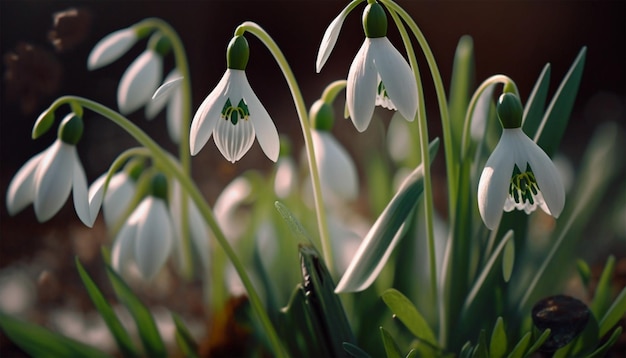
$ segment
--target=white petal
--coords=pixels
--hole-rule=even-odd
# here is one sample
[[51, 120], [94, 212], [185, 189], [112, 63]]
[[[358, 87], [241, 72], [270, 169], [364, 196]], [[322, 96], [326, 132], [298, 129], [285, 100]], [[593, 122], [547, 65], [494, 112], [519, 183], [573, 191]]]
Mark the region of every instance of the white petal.
[[389, 124], [386, 138], [387, 142], [387, 149], [391, 157], [395, 162], [399, 163], [408, 158], [410, 153], [407, 149], [412, 147], [411, 141], [411, 137], [407, 121], [403, 117], [399, 112], [395, 112]]
[[[181, 139], [183, 129], [181, 127], [182, 118], [183, 96], [182, 90], [179, 87], [172, 95], [166, 110], [166, 118], [168, 131], [170, 138], [174, 143], [179, 144]], [[189, 130], [189, 128], [185, 128], [185, 131]]]
[[138, 109], [149, 102], [160, 83], [162, 78], [163, 59], [159, 54], [152, 50], [146, 50], [130, 65], [123, 75], [118, 88], [117, 98], [120, 111], [123, 114], [128, 114]]
[[89, 55], [87, 66], [90, 71], [107, 65], [113, 62], [119, 58], [124, 54], [137, 42], [138, 38], [134, 29], [130, 28], [126, 28], [114, 32], [106, 36], [96, 44]]
[[322, 188], [326, 193], [325, 197], [339, 196], [348, 200], [356, 198], [358, 191], [358, 182], [355, 165], [347, 152], [336, 140], [329, 132], [313, 130], [311, 131], [316, 157], [317, 164], [319, 169]]
[[389, 97], [397, 109], [403, 116], [406, 120], [413, 121], [415, 117], [417, 109], [417, 86], [414, 75], [408, 63], [386, 37], [371, 39], [370, 51], [377, 71], [380, 76]]
[[486, 226], [491, 230], [496, 228], [501, 218], [505, 201], [508, 196], [508, 191], [514, 164], [511, 157], [513, 155], [507, 146], [508, 144], [503, 135], [487, 162], [479, 180], [477, 199], [480, 214]]
[[359, 132], [363, 132], [368, 127], [373, 115], [376, 100], [377, 80], [377, 73], [375, 69], [373, 59], [369, 57], [370, 39], [366, 38], [363, 44], [354, 59], [349, 70], [347, 81], [346, 94], [346, 99], [349, 113], [354, 125]]
[[90, 228], [93, 226], [99, 210], [99, 205], [93, 208], [94, 212], [92, 217], [92, 209], [90, 205], [85, 172], [80, 161], [75, 146], [74, 149], [74, 161], [73, 170], [72, 193], [75, 210], [78, 216], [83, 223]]
[[546, 211], [544, 206], [542, 209], [556, 218], [559, 217], [564, 207], [565, 199], [565, 192], [563, 183], [559, 172], [553, 162], [539, 146], [524, 134], [525, 141], [526, 145], [525, 149], [528, 156], [528, 161], [534, 174], [545, 203], [549, 211]]
[[173, 228], [167, 207], [163, 200], [152, 197], [147, 197], [144, 201], [148, 207], [142, 220], [138, 224], [135, 245], [135, 257], [139, 270], [144, 278], [148, 280], [152, 279], [164, 264], [172, 249], [173, 243]]
[[234, 125], [228, 120], [220, 119], [214, 129], [214, 140], [219, 150], [226, 159], [233, 163], [237, 161], [249, 150], [253, 143], [255, 136], [254, 127], [251, 122], [251, 120], [247, 120], [240, 118], [238, 123]]
[[259, 143], [263, 151], [270, 160], [276, 162], [279, 156], [280, 144], [277, 130], [269, 114], [251, 88], [245, 76], [245, 72], [243, 73], [245, 81], [243, 85], [243, 96], [249, 108], [251, 121]]
[[102, 205], [105, 192], [104, 191], [104, 184], [107, 174], [105, 174], [96, 179], [89, 187], [88, 191], [89, 205], [90, 212], [91, 218], [95, 220]]
[[212, 134], [216, 124], [220, 118], [222, 109], [227, 99], [226, 92], [229, 87], [232, 70], [228, 69], [212, 92], [205, 99], [198, 109], [193, 118], [190, 131], [190, 149], [191, 155], [196, 155], [204, 146]]
[[34, 201], [35, 185], [35, 176], [36, 170], [42, 159], [48, 150], [46, 150], [38, 154], [27, 161], [14, 176], [9, 185], [7, 193], [6, 202], [7, 208], [10, 215], [15, 215]]
[[40, 222], [44, 222], [48, 220], [58, 212], [65, 203], [71, 190], [73, 178], [75, 146], [62, 142], [59, 138], [46, 152], [40, 163], [35, 174], [35, 190], [34, 207], [37, 218]]
[[317, 56], [316, 63], [316, 72], [319, 73], [330, 55], [335, 45], [342, 26], [346, 16], [343, 10], [330, 24], [326, 30], [321, 41]]
[[297, 171], [295, 163], [291, 157], [280, 157], [277, 162], [277, 167], [275, 176], [274, 181], [274, 190], [276, 194], [279, 198], [283, 199], [290, 195], [295, 190], [297, 179]]
[[146, 103], [145, 114], [146, 118], [150, 120], [157, 116], [164, 107], [169, 103], [172, 96], [180, 86], [182, 78], [178, 70], [174, 68], [168, 75], [161, 86], [156, 89], [150, 100]]
[[127, 222], [122, 227], [118, 233], [112, 248], [111, 257], [113, 268], [119, 272], [123, 272], [134, 258], [135, 254], [134, 252], [137, 227], [136, 223], [132, 224]]
[[122, 215], [125, 213], [135, 194], [135, 182], [130, 178], [126, 172], [122, 171], [113, 175], [110, 180], [104, 199], [103, 214], [107, 227], [112, 228], [117, 225]]

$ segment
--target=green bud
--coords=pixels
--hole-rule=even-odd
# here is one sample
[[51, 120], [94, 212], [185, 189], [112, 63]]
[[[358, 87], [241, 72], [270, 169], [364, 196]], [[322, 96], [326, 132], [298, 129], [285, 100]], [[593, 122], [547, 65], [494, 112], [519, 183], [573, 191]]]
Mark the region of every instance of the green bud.
[[523, 108], [520, 99], [514, 94], [509, 92], [505, 92], [499, 97], [497, 107], [497, 113], [503, 128], [517, 128], [521, 127], [522, 121], [523, 112]]
[[36, 139], [47, 132], [50, 128], [54, 122], [55, 118], [55, 114], [54, 110], [50, 110], [48, 107], [38, 118], [35, 123], [33, 127], [32, 134], [32, 139]]
[[137, 181], [143, 172], [144, 166], [144, 160], [138, 159], [132, 159], [124, 166], [124, 170], [128, 175], [131, 178], [135, 181]]
[[168, 193], [168, 184], [167, 179], [165, 175], [161, 173], [158, 173], [153, 176], [151, 183], [151, 194], [156, 197], [167, 201]]
[[170, 40], [160, 32], [157, 32], [150, 37], [148, 44], [148, 48], [153, 50], [157, 53], [163, 56], [167, 55], [170, 51], [172, 46]]
[[370, 38], [374, 38], [385, 37], [387, 34], [387, 16], [382, 6], [378, 3], [371, 3], [366, 6], [364, 11], [362, 21], [364, 30], [366, 37]]
[[244, 36], [234, 36], [228, 45], [227, 50], [227, 67], [230, 69], [245, 70], [248, 62], [249, 56], [249, 48], [248, 43]]
[[58, 138], [67, 144], [76, 145], [82, 137], [84, 127], [83, 120], [72, 112], [64, 118], [59, 126], [58, 133]]
[[317, 130], [331, 131], [334, 121], [334, 115], [332, 106], [328, 104], [321, 100], [317, 100], [311, 107], [309, 114], [312, 127]]

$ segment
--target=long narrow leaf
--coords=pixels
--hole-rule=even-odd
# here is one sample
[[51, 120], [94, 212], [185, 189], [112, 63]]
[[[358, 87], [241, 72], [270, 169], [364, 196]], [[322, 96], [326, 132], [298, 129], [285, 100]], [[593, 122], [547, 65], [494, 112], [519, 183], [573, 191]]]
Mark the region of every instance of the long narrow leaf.
[[626, 314], [626, 288], [623, 288], [620, 293], [601, 319], [599, 323], [599, 336], [602, 337], [613, 327], [617, 324], [622, 317]]
[[394, 314], [409, 330], [413, 335], [428, 344], [434, 347], [438, 347], [438, 342], [431, 328], [423, 317], [411, 302], [411, 301], [398, 291], [394, 289], [388, 289], [382, 294], [382, 298], [385, 303]]
[[539, 349], [543, 344], [549, 337], [551, 333], [551, 331], [548, 327], [548, 329], [544, 330], [540, 336], [537, 339], [531, 346], [526, 353], [527, 358], [529, 356]]
[[[397, 234], [401, 227], [414, 209], [423, 190], [423, 165], [420, 165], [413, 171], [376, 221], [357, 250], [348, 268], [338, 284], [335, 292], [340, 293], [362, 291], [371, 285], [383, 268], [401, 236]], [[432, 161], [438, 149], [439, 140], [435, 139], [429, 146], [429, 153]]]
[[176, 328], [175, 336], [178, 346], [181, 350], [185, 357], [189, 357], [191, 358], [198, 357], [197, 351], [198, 349], [198, 345], [195, 341], [182, 319], [182, 318], [175, 314], [172, 314], [172, 318]]
[[605, 357], [605, 353], [614, 345], [619, 338], [622, 332], [622, 327], [619, 327], [615, 329], [610, 337], [604, 344], [591, 354], [586, 357], [588, 358]]
[[615, 265], [615, 257], [611, 255], [608, 258], [597, 285], [592, 303], [590, 307], [595, 317], [603, 317], [611, 303], [611, 289], [612, 277]]
[[9, 338], [25, 352], [34, 357], [108, 357], [108, 355], [90, 346], [59, 334], [50, 331], [40, 326], [17, 319], [0, 312], [0, 327]]
[[550, 64], [546, 64], [543, 69], [529, 96], [524, 109], [523, 120], [523, 130], [529, 137], [533, 138], [541, 122], [544, 113], [549, 85], [550, 75]]
[[509, 352], [508, 358], [520, 358], [524, 357], [525, 352], [530, 342], [532, 335], [530, 332], [527, 332], [520, 340], [515, 346], [510, 353]]
[[507, 338], [502, 317], [498, 317], [491, 336], [490, 343], [489, 347], [490, 357], [495, 358], [504, 357], [507, 351]]
[[139, 299], [125, 282], [112, 267], [106, 265], [107, 274], [118, 299], [125, 305], [131, 314], [137, 326], [138, 332], [145, 349], [148, 356], [153, 357], [165, 357], [167, 353], [164, 343], [160, 335], [153, 317], [148, 309]]
[[390, 333], [382, 327], [379, 327], [380, 330], [386, 355], [387, 358], [402, 358], [402, 355], [396, 343]]
[[119, 320], [114, 311], [106, 300], [101, 292], [84, 268], [77, 257], [75, 258], [76, 266], [82, 281], [91, 299], [113, 336], [122, 354], [126, 357], [137, 357], [139, 354], [131, 339], [129, 334]]

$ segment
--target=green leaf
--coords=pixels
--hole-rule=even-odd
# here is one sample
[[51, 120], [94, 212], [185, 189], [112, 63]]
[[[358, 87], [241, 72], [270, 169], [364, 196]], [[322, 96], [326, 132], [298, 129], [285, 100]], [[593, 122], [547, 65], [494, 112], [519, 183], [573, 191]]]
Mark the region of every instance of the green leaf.
[[311, 240], [306, 231], [302, 225], [292, 213], [289, 208], [279, 201], [275, 201], [275, 206], [278, 212], [288, 225], [291, 231], [296, 237], [296, 241], [301, 242], [305, 242], [313, 245]]
[[50, 331], [40, 326], [17, 319], [0, 312], [0, 327], [9, 339], [32, 357], [108, 357], [108, 355], [90, 346], [59, 334]]
[[602, 337], [613, 327], [617, 324], [622, 317], [626, 314], [626, 288], [623, 288], [619, 295], [617, 297], [601, 319], [599, 325], [599, 336]]
[[408, 298], [398, 291], [394, 289], [388, 289], [382, 294], [382, 298], [385, 303], [394, 314], [409, 330], [413, 335], [433, 347], [438, 347], [438, 343], [434, 334], [427, 322]]
[[[376, 221], [360, 245], [345, 273], [337, 285], [336, 293], [362, 291], [371, 285], [383, 268], [402, 235], [397, 235], [400, 229], [416, 206], [419, 198], [423, 191], [423, 165], [419, 165], [406, 179], [399, 190]], [[439, 144], [439, 139], [434, 139], [429, 146], [429, 153], [432, 161], [437, 151]]]
[[402, 355], [396, 343], [393, 338], [389, 333], [389, 332], [382, 327], [380, 327], [380, 330], [387, 358], [402, 358]]
[[546, 64], [543, 69], [529, 96], [524, 109], [523, 120], [523, 130], [529, 137], [533, 138], [539, 126], [544, 113], [549, 85], [550, 75], [550, 64]]
[[615, 265], [615, 257], [611, 255], [608, 258], [596, 288], [593, 300], [590, 307], [596, 317], [603, 317], [611, 303], [611, 289], [612, 277]]
[[487, 341], [486, 334], [485, 329], [481, 330], [479, 336], [479, 340], [474, 350], [472, 357], [475, 358], [489, 358], [488, 346]]
[[[321, 322], [312, 310], [312, 307], [308, 304], [306, 294], [301, 284], [298, 284], [291, 296], [288, 305], [280, 310], [282, 313], [281, 336], [285, 337], [284, 341], [291, 352], [306, 352], [311, 356], [327, 357], [332, 355], [330, 348], [325, 342], [323, 322]], [[346, 342], [342, 345], [346, 350]]]
[[599, 337], [599, 329], [598, 322], [593, 314], [590, 314], [589, 319], [583, 330], [574, 340], [564, 347], [555, 352], [554, 357], [556, 358], [561, 350], [564, 351], [562, 357], [580, 357], [591, 352], [598, 343]]
[[78, 272], [85, 287], [93, 303], [109, 329], [119, 348], [123, 356], [128, 357], [137, 357], [139, 354], [128, 333], [117, 317], [114, 311], [106, 300], [97, 286], [85, 270], [77, 256], [75, 260]]
[[551, 331], [548, 327], [548, 329], [544, 330], [534, 343], [531, 346], [526, 353], [526, 357], [530, 356], [531, 355], [540, 348], [543, 344], [549, 337], [551, 333]]
[[195, 341], [188, 329], [184, 323], [181, 317], [173, 313], [172, 318], [176, 328], [175, 334], [175, 338], [179, 348], [185, 357], [198, 357], [198, 345]]
[[473, 353], [473, 348], [470, 341], [467, 341], [461, 348], [459, 355], [459, 358], [471, 358]]
[[507, 351], [507, 338], [502, 317], [498, 317], [491, 336], [489, 348], [490, 357], [504, 357]]
[[504, 281], [508, 283], [512, 274], [515, 258], [515, 244], [514, 240], [509, 240], [505, 246], [503, 256], [502, 265], [502, 269], [503, 277]]
[[520, 340], [515, 346], [511, 352], [509, 353], [508, 358], [520, 358], [524, 357], [524, 355], [529, 344], [532, 336], [531, 332], [527, 332]]
[[450, 86], [449, 104], [450, 128], [454, 145], [454, 153], [460, 152], [462, 132], [464, 124], [465, 116], [474, 83], [474, 50], [472, 37], [466, 35], [461, 37], [457, 45], [455, 53]]
[[619, 327], [615, 329], [610, 337], [604, 344], [591, 354], [587, 356], [588, 358], [605, 357], [605, 353], [615, 344], [621, 335], [622, 331], [622, 327]]
[[357, 346], [351, 343], [345, 342], [344, 341], [343, 346], [344, 350], [353, 357], [356, 358], [371, 358], [367, 353]]
[[551, 157], [556, 152], [568, 123], [577, 94], [585, 63], [586, 47], [583, 47], [558, 88], [547, 110], [534, 138], [535, 142]]
[[167, 353], [165, 346], [156, 325], [153, 317], [148, 309], [139, 299], [125, 282], [111, 266], [106, 265], [107, 274], [119, 301], [127, 307], [137, 326], [138, 332], [145, 349], [148, 356], [153, 357], [166, 357]]
[[588, 287], [590, 281], [591, 275], [591, 270], [588, 264], [583, 260], [579, 259], [576, 263], [578, 273], [579, 273], [582, 282], [585, 287]]

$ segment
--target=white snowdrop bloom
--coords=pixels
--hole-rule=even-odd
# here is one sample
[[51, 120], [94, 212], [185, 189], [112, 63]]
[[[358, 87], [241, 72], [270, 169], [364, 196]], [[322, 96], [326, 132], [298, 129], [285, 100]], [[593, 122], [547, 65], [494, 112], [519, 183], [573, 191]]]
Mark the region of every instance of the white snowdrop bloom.
[[348, 12], [344, 9], [331, 23], [326, 30], [324, 34], [319, 48], [317, 57], [316, 62], [316, 72], [319, 73], [326, 62], [335, 45], [342, 26], [346, 17]]
[[219, 83], [203, 102], [193, 117], [190, 134], [190, 150], [192, 155], [197, 154], [204, 146], [212, 134], [217, 147], [225, 158], [233, 163], [240, 159], [250, 148], [256, 136], [263, 151], [269, 159], [275, 162], [278, 158], [280, 146], [278, 133], [271, 118], [250, 86], [245, 71], [249, 54], [249, 50], [247, 42], [243, 36], [235, 36], [228, 45], [227, 56], [228, 67]]
[[13, 216], [32, 203], [39, 222], [45, 222], [54, 216], [63, 206], [67, 200], [71, 191], [76, 212], [82, 222], [89, 227], [92, 227], [100, 207], [102, 198], [98, 194], [90, 201], [88, 193], [86, 176], [81, 162], [77, 152], [76, 145], [82, 135], [82, 119], [70, 113], [62, 122], [59, 131], [58, 139], [49, 147], [26, 162], [13, 178], [8, 187], [6, 202], [9, 214]]
[[498, 115], [504, 127], [501, 138], [488, 160], [479, 180], [478, 191], [478, 205], [480, 214], [486, 226], [493, 231], [498, 225], [502, 215], [502, 211], [523, 210], [528, 214], [532, 212], [538, 207], [551, 216], [558, 218], [563, 209], [565, 200], [565, 193], [562, 181], [559, 173], [552, 161], [544, 151], [524, 133], [520, 127], [522, 108], [516, 96], [506, 93], [501, 96], [498, 105]]
[[161, 83], [163, 73], [163, 56], [153, 49], [147, 49], [138, 57], [137, 57], [124, 73], [118, 87], [117, 98], [119, 109], [122, 114], [128, 114], [147, 104], [151, 99], [157, 88]]
[[155, 118], [158, 113], [166, 106], [166, 119], [168, 132], [172, 141], [176, 143], [180, 143], [181, 133], [182, 105], [183, 95], [181, 85], [182, 77], [177, 68], [170, 72], [161, 85], [155, 92], [151, 100], [147, 103], [145, 111], [146, 118], [150, 120]]
[[347, 200], [351, 200], [356, 198], [358, 194], [358, 177], [355, 165], [348, 153], [334, 137], [330, 132], [322, 130], [312, 130], [311, 132], [317, 165], [318, 167], [323, 195], [328, 198], [339, 197]]
[[162, 267], [172, 251], [174, 242], [174, 228], [165, 198], [167, 194], [167, 182], [164, 176], [158, 174], [153, 180], [153, 194], [144, 198], [131, 214], [118, 233], [112, 248], [112, 264], [117, 271], [124, 272], [131, 263], [135, 263], [143, 278], [150, 281]]
[[89, 54], [87, 65], [89, 70], [94, 70], [105, 66], [117, 60], [129, 50], [139, 39], [136, 29], [130, 28], [126, 28], [114, 32], [106, 36], [97, 43]]
[[[136, 184], [134, 179], [125, 171], [120, 171], [112, 176], [109, 182], [103, 199], [102, 210], [106, 226], [110, 229], [114, 228], [128, 208], [136, 191]], [[104, 185], [107, 176], [105, 173], [95, 181], [90, 187], [89, 192], [93, 193], [99, 190], [103, 190], [102, 186]]]

